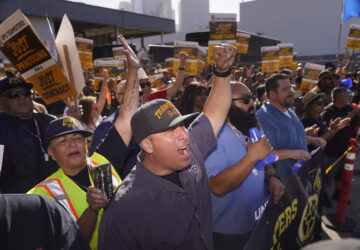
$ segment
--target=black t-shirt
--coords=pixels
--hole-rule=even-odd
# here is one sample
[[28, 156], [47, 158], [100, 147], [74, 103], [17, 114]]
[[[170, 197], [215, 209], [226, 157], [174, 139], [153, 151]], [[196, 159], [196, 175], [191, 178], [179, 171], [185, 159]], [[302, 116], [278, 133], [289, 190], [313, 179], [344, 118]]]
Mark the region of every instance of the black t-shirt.
[[172, 173], [167, 175], [161, 176], [163, 178], [173, 183], [182, 188], [182, 185], [180, 181], [179, 175], [179, 171], [176, 171]]
[[[355, 137], [356, 135], [357, 115], [351, 121], [349, 125], [343, 129], [338, 132], [330, 141], [328, 141], [327, 145], [324, 150], [326, 154], [336, 157], [341, 156], [346, 150], [349, 145], [349, 139]], [[325, 111], [323, 115], [323, 120], [326, 120], [329, 125], [330, 119], [334, 120], [338, 117], [343, 118], [347, 117], [349, 112], [352, 111], [352, 107], [349, 105], [343, 108], [339, 108], [332, 105], [327, 106]]]
[[67, 176], [70, 178], [81, 188], [86, 192], [88, 187], [91, 186], [91, 183], [89, 179], [88, 166], [85, 166], [77, 175], [73, 176]]
[[98, 147], [95, 151], [107, 159], [113, 166], [119, 175], [122, 171], [124, 164], [125, 161], [131, 150], [132, 149], [127, 146], [126, 146], [124, 142], [114, 126], [109, 130], [109, 131]]
[[63, 207], [49, 198], [40, 195], [8, 194], [0, 195], [0, 249], [18, 250], [53, 249], [72, 249], [77, 250], [90, 249], [88, 244], [82, 236], [77, 225], [72, 219]]
[[315, 123], [319, 129], [318, 137], [319, 135], [319, 137], [323, 135], [327, 132], [328, 128], [327, 123], [326, 121], [321, 119], [321, 118], [316, 119], [308, 117], [304, 118], [300, 121], [303, 123], [304, 127], [305, 128], [313, 126]]

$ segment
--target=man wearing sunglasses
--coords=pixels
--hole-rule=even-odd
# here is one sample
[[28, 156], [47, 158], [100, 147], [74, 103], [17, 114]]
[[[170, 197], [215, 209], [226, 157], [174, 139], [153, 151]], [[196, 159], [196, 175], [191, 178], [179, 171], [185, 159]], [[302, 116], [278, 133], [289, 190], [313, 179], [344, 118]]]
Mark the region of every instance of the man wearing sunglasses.
[[339, 76], [333, 73], [332, 71], [328, 70], [324, 70], [320, 72], [319, 77], [318, 86], [311, 91], [315, 91], [317, 93], [323, 93], [324, 95], [323, 99], [324, 103], [325, 107], [326, 106], [332, 101], [331, 97], [331, 93], [333, 89], [339, 85]]
[[181, 87], [184, 77], [185, 65], [186, 59], [188, 55], [184, 52], [180, 52], [180, 58], [178, 70], [174, 84], [171, 85], [164, 89], [152, 92], [150, 79], [142, 68], [139, 69], [138, 74], [139, 84], [141, 89], [143, 93], [142, 100], [142, 104], [144, 104], [152, 100], [159, 99], [166, 99], [170, 100], [177, 92]]
[[[285, 187], [276, 176], [274, 168], [270, 165], [265, 168], [253, 167], [257, 161], [262, 160], [271, 152], [271, 146], [268, 140], [265, 136], [255, 143], [246, 143], [246, 139], [249, 135], [249, 129], [255, 127], [260, 128], [255, 112], [254, 104], [254, 100], [248, 87], [242, 83], [238, 82], [231, 85], [232, 93], [232, 100], [226, 123], [223, 126], [218, 137], [218, 143], [207, 156], [205, 163], [210, 186], [213, 209], [213, 235], [214, 249], [243, 249], [251, 233], [260, 214], [256, 213], [268, 194], [268, 190], [274, 197], [274, 203], [277, 203], [285, 191]], [[236, 221], [241, 223], [234, 223]]]
[[52, 116], [33, 112], [33, 106], [31, 94], [32, 84], [27, 83], [23, 79], [14, 77], [7, 77], [0, 81], [0, 119], [0, 154], [3, 154], [3, 160], [0, 164], [0, 188], [2, 193], [25, 193], [32, 187], [55, 171], [55, 163], [49, 158], [43, 145], [44, 141], [44, 131], [50, 121], [54, 119]]

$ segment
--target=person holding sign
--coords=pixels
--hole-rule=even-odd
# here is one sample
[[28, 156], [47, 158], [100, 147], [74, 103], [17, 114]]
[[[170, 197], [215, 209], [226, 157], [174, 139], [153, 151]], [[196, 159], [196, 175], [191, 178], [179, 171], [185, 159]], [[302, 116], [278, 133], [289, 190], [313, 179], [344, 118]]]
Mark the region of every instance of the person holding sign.
[[114, 189], [120, 184], [121, 180], [115, 169], [121, 169], [122, 164], [128, 153], [128, 146], [132, 135], [130, 124], [130, 120], [138, 105], [138, 83], [137, 76], [138, 62], [135, 54], [122, 36], [119, 36], [119, 40], [126, 49], [127, 61], [129, 65], [128, 77], [125, 86], [124, 95], [119, 108], [119, 115], [114, 125], [109, 131], [107, 135], [90, 159], [87, 156], [87, 150], [85, 138], [92, 134], [92, 133], [83, 129], [80, 122], [71, 117], [62, 117], [51, 122], [48, 127], [46, 133], [46, 140], [47, 150], [49, 154], [58, 164], [59, 170], [29, 191], [30, 194], [40, 194], [45, 195], [57, 201], [65, 207], [74, 220], [76, 220], [85, 239], [89, 241], [92, 249], [97, 249], [97, 232], [103, 208], [107, 205], [107, 199], [97, 188], [93, 187], [94, 181], [90, 177], [97, 165], [106, 164], [111, 163], [111, 175], [112, 184], [110, 188]]
[[115, 196], [104, 211], [99, 230], [99, 249], [198, 249], [213, 249], [212, 242], [212, 226], [211, 203], [208, 182], [204, 165], [204, 158], [207, 153], [216, 143], [216, 138], [226, 118], [231, 101], [230, 80], [230, 68], [234, 61], [236, 49], [229, 45], [223, 44], [214, 48], [214, 55], [216, 66], [214, 85], [203, 111], [191, 125], [189, 131], [182, 125], [184, 121], [196, 114], [190, 114], [183, 117], [170, 101], [163, 99], [159, 99], [146, 103], [137, 110], [133, 116], [131, 122], [133, 135], [137, 143], [141, 145], [142, 149], [135, 167], [131, 171], [117, 190]]
[[144, 70], [140, 69], [138, 74], [140, 85], [141, 88], [143, 92], [143, 96], [142, 101], [143, 104], [149, 101], [161, 98], [170, 100], [171, 98], [175, 96], [177, 92], [181, 87], [182, 83], [184, 79], [185, 64], [187, 56], [189, 56], [184, 52], [180, 52], [180, 59], [178, 71], [176, 77], [174, 84], [171, 85], [164, 89], [153, 92], [152, 93], [151, 87], [151, 83], [149, 79]]
[[0, 192], [5, 193], [24, 193], [39, 182], [53, 173], [56, 169], [55, 162], [50, 159], [46, 151], [44, 144], [44, 136], [45, 130], [50, 121], [54, 119], [52, 116], [40, 113], [33, 113], [32, 95], [31, 90], [33, 85], [24, 81], [23, 79], [14, 77], [5, 77], [0, 83], [0, 113], [0, 145], [5, 145], [5, 150], [3, 154], [2, 171], [0, 166]]

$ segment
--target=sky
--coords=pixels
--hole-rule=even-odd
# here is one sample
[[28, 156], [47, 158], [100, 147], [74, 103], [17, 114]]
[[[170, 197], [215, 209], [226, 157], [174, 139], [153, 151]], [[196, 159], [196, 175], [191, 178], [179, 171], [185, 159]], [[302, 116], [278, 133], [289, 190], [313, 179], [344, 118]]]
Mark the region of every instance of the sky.
[[[238, 14], [239, 10], [239, 3], [243, 1], [241, 0], [209, 0], [210, 2], [210, 13], [234, 13]], [[81, 2], [93, 5], [110, 8], [118, 8], [119, 4], [121, 0], [68, 0], [70, 1], [77, 2]], [[177, 9], [179, 0], [172, 0], [172, 8], [176, 9], [175, 10], [175, 13], [177, 13]], [[124, 0], [121, 1], [129, 2], [130, 1]], [[178, 23], [178, 19], [174, 20]], [[237, 16], [238, 21], [239, 20], [239, 16]], [[152, 0], [147, 0], [150, 1]], [[196, 1], [198, 0], [193, 0]]]

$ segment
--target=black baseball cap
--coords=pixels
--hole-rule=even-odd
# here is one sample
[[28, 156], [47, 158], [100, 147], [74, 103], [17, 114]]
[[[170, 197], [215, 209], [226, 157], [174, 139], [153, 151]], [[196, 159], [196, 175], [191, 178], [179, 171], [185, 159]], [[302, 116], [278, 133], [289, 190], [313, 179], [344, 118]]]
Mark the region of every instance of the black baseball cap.
[[135, 140], [139, 144], [144, 139], [150, 135], [156, 133], [165, 131], [173, 127], [178, 125], [188, 119], [198, 115], [198, 113], [194, 113], [182, 116], [181, 114], [171, 101], [163, 99], [156, 99], [145, 104], [138, 108], [132, 117], [131, 122], [131, 127], [133, 136]]
[[51, 140], [57, 137], [72, 133], [81, 133], [84, 137], [88, 137], [92, 135], [93, 133], [84, 129], [79, 121], [72, 117], [68, 116], [63, 116], [65, 117], [58, 118], [54, 120], [49, 123], [47, 128], [45, 134], [46, 147], [48, 147], [50, 143]]
[[33, 85], [29, 83], [28, 83], [21, 78], [15, 77], [6, 77], [1, 80], [0, 81], [0, 93], [1, 93], [6, 90], [11, 88], [18, 87], [23, 87], [28, 89], [32, 89]]

